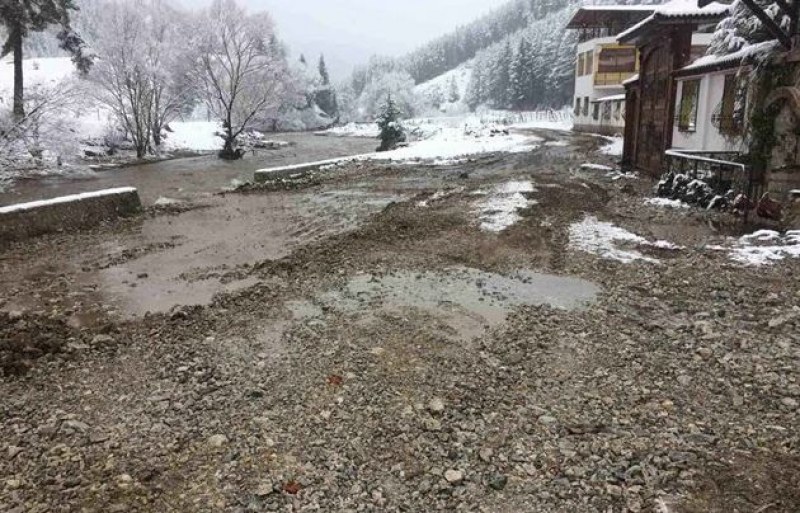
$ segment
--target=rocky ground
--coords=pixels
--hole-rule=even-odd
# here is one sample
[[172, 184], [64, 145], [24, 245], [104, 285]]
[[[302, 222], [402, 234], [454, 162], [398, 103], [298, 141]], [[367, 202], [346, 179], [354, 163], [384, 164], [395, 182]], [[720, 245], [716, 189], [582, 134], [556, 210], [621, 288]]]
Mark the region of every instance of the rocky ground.
[[[450, 166], [357, 164], [293, 184], [226, 194], [176, 209], [152, 208], [145, 217], [80, 234], [47, 237], [0, 251], [0, 345], [0, 511], [39, 512], [481, 511], [486, 512], [800, 512], [800, 261], [787, 260], [759, 268], [745, 267], [706, 247], [744, 229], [731, 219], [691, 209], [667, 209], [643, 204], [652, 182], [579, 167], [585, 161], [608, 164], [593, 138], [542, 133], [567, 143], [524, 154], [486, 157]], [[571, 246], [570, 228], [590, 214], [651, 240], [668, 240], [684, 248], [637, 247], [645, 258], [622, 264]], [[518, 222], [499, 234], [480, 229], [480, 203], [486, 194], [511, 181], [533, 182]], [[149, 295], [155, 305], [168, 282], [177, 297], [224, 290], [212, 299], [141, 311]]]

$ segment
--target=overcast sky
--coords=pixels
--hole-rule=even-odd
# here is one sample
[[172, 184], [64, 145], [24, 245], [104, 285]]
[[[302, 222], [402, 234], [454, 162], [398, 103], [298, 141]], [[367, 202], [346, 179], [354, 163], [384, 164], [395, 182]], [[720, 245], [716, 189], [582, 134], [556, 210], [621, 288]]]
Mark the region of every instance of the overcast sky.
[[[400, 55], [430, 40], [472, 20], [503, 4], [505, 0], [243, 0], [252, 9], [266, 9], [273, 15], [282, 40], [289, 45], [294, 55], [304, 54], [311, 60], [316, 60], [320, 52], [324, 53], [333, 74], [341, 78], [356, 64], [364, 62], [371, 54]], [[196, 3], [184, 0], [184, 5], [191, 5]]]

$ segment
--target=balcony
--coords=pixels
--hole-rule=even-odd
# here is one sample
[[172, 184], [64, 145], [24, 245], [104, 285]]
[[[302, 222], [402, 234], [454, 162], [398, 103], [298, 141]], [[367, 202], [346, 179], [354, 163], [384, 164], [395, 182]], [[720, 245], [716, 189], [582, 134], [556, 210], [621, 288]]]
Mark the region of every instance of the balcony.
[[625, 72], [598, 72], [594, 74], [594, 84], [596, 87], [609, 86], [620, 86], [626, 80], [627, 80], [636, 74], [635, 70]]

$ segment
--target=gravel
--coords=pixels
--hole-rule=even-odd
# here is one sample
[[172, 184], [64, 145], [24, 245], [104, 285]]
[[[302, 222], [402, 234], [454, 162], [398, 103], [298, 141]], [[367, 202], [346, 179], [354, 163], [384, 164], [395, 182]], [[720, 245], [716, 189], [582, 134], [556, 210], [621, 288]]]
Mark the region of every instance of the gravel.
[[[735, 234], [736, 224], [718, 216], [715, 230], [696, 209], [654, 209], [644, 204], [651, 184], [642, 179], [625, 180], [624, 187], [600, 175], [579, 171], [581, 161], [602, 161], [593, 138], [569, 136], [569, 146], [504, 157], [489, 157], [449, 169], [358, 167], [322, 181], [321, 189], [368, 188], [408, 197], [362, 219], [349, 231], [309, 240], [282, 257], [214, 270], [224, 279], [246, 275], [258, 283], [217, 297], [209, 304], [128, 319], [103, 308], [104, 295], [88, 295], [76, 306], [75, 295], [91, 284], [97, 270], [74, 270], [65, 257], [60, 279], [40, 289], [40, 307], [20, 308], [17, 294], [0, 299], [19, 313], [0, 315], [0, 398], [0, 510], [15, 512], [147, 512], [378, 511], [651, 512], [762, 511], [790, 513], [800, 510], [800, 410], [799, 262], [790, 259], [768, 268], [741, 268], [721, 253], [702, 248]], [[544, 304], [515, 306], [503, 323], [485, 323], [460, 307], [458, 296], [431, 311], [372, 297], [357, 310], [314, 299], [344, 289], [354, 277], [412, 271], [427, 278], [457, 266], [510, 276], [520, 269], [593, 281], [602, 292], [586, 309], [560, 309]], [[569, 227], [589, 214], [651, 240], [669, 240], [687, 249], [637, 248], [661, 263], [622, 263], [569, 249]], [[521, 220], [500, 234], [480, 232], [469, 193], [511, 180], [532, 180], [538, 204], [520, 212]], [[87, 234], [54, 237], [0, 253], [0, 262], [42, 262], [50, 255], [91, 250], [113, 240], [122, 228], [108, 227]], [[35, 275], [4, 264], [0, 278], [20, 294], [37, 284]], [[465, 189], [420, 208], [416, 190], [428, 197], [451, 180]], [[94, 321], [79, 325], [72, 321], [85, 308]], [[303, 302], [313, 305], [298, 316], [291, 306]]]

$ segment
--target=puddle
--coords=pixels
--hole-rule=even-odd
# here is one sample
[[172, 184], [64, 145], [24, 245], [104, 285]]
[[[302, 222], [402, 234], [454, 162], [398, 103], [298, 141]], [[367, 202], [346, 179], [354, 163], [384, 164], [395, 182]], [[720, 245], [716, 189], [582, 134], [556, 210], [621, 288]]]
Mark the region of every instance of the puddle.
[[382, 276], [366, 274], [355, 277], [343, 288], [324, 293], [313, 302], [295, 303], [289, 307], [296, 317], [307, 318], [322, 314], [319, 305], [347, 313], [372, 311], [376, 308], [393, 309], [416, 308], [444, 322], [463, 339], [470, 339], [483, 333], [486, 328], [503, 323], [511, 311], [517, 306], [546, 304], [563, 309], [582, 309], [593, 301], [600, 290], [598, 286], [586, 280], [522, 271], [506, 276], [460, 267], [441, 272], [419, 272], [401, 271]]

